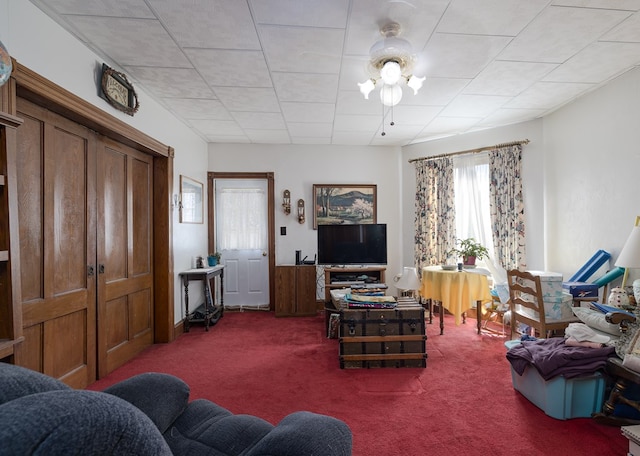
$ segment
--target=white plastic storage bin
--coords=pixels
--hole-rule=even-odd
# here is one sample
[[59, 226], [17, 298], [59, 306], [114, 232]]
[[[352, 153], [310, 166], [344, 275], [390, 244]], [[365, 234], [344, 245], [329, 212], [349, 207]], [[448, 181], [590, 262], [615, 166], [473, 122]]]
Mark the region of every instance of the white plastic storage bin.
[[[598, 372], [585, 376], [566, 379], [562, 376], [556, 377], [548, 381], [544, 380], [533, 366], [528, 366], [522, 376], [518, 375], [511, 366], [512, 386], [535, 405], [551, 417], [562, 420], [576, 418], [591, 417], [592, 413], [600, 412], [604, 401], [605, 385], [605, 380], [602, 374]], [[521, 342], [516, 340], [504, 342], [507, 350]]]

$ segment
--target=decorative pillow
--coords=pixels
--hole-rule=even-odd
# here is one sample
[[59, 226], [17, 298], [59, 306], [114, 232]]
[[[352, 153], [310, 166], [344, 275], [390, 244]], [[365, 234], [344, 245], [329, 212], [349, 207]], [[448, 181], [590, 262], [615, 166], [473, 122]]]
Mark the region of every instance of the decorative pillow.
[[581, 320], [585, 324], [591, 328], [616, 336], [620, 336], [620, 327], [616, 324], [608, 323], [605, 318], [605, 314], [601, 312], [587, 308], [581, 307], [573, 307], [572, 310], [575, 316]]

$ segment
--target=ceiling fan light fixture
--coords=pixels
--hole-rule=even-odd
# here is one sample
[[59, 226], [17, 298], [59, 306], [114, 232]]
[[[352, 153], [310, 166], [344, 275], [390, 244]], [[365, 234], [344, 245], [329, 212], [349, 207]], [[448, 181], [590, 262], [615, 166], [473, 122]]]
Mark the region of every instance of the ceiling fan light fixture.
[[418, 77], [414, 75], [411, 75], [407, 80], [407, 85], [414, 91], [414, 95], [416, 95], [421, 87], [422, 87], [423, 83], [426, 78], [427, 77]]
[[364, 96], [364, 98], [368, 100], [370, 92], [374, 90], [375, 86], [375, 80], [369, 78], [366, 82], [362, 83], [358, 83], [359, 88], [360, 86], [360, 91]]
[[380, 76], [384, 83], [390, 85], [396, 84], [400, 79], [402, 75], [402, 70], [398, 62], [390, 60], [385, 63], [384, 64], [380, 71]]
[[392, 85], [384, 84], [380, 91], [380, 98], [383, 105], [388, 106], [395, 106], [401, 101], [402, 97], [402, 90], [400, 86], [396, 84]]

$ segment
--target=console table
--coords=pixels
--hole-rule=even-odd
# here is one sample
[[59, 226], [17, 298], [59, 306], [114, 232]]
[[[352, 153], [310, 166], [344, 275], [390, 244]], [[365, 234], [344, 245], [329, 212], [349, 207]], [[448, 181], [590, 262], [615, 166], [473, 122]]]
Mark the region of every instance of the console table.
[[[422, 268], [422, 276], [420, 294], [423, 298], [440, 302], [441, 306], [439, 314], [440, 324], [440, 332], [442, 336], [444, 329], [444, 308], [454, 315], [456, 324], [460, 324], [462, 314], [471, 307], [473, 302], [477, 302], [477, 332], [481, 334], [482, 308], [483, 303], [492, 301], [487, 278], [484, 274], [462, 271], [452, 271], [444, 270], [439, 266], [431, 266]], [[430, 307], [430, 321], [431, 319], [431, 305]]]
[[[180, 273], [184, 287], [185, 309], [185, 317], [184, 328], [185, 332], [189, 332], [190, 324], [194, 322], [204, 322], [206, 331], [208, 331], [210, 325], [214, 324], [223, 316], [224, 308], [223, 302], [224, 286], [224, 264], [207, 268], [199, 268], [186, 270]], [[204, 291], [204, 301], [202, 318], [195, 316], [193, 312], [189, 313], [189, 282], [194, 280], [203, 281]], [[216, 276], [220, 276], [220, 303], [216, 304], [214, 296], [215, 286], [215, 280], [213, 280]]]

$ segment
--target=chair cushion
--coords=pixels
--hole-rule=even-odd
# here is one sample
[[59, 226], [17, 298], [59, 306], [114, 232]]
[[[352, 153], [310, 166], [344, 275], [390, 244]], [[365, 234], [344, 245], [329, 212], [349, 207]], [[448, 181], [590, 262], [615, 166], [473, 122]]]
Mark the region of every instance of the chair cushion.
[[69, 386], [53, 378], [38, 372], [22, 367], [6, 363], [0, 363], [0, 405], [20, 397], [42, 392], [58, 390], [71, 390]]
[[0, 441], [2, 445], [1, 454], [63, 455], [104, 455], [108, 454], [155, 455], [171, 455], [169, 447], [151, 420], [134, 406], [114, 396], [94, 391], [56, 390], [29, 395], [17, 398], [0, 406]]
[[144, 373], [122, 381], [104, 390], [104, 392], [117, 396], [134, 405], [148, 416], [155, 424], [162, 435], [182, 412], [187, 408], [190, 391], [189, 386], [183, 381], [175, 376], [159, 373]]

